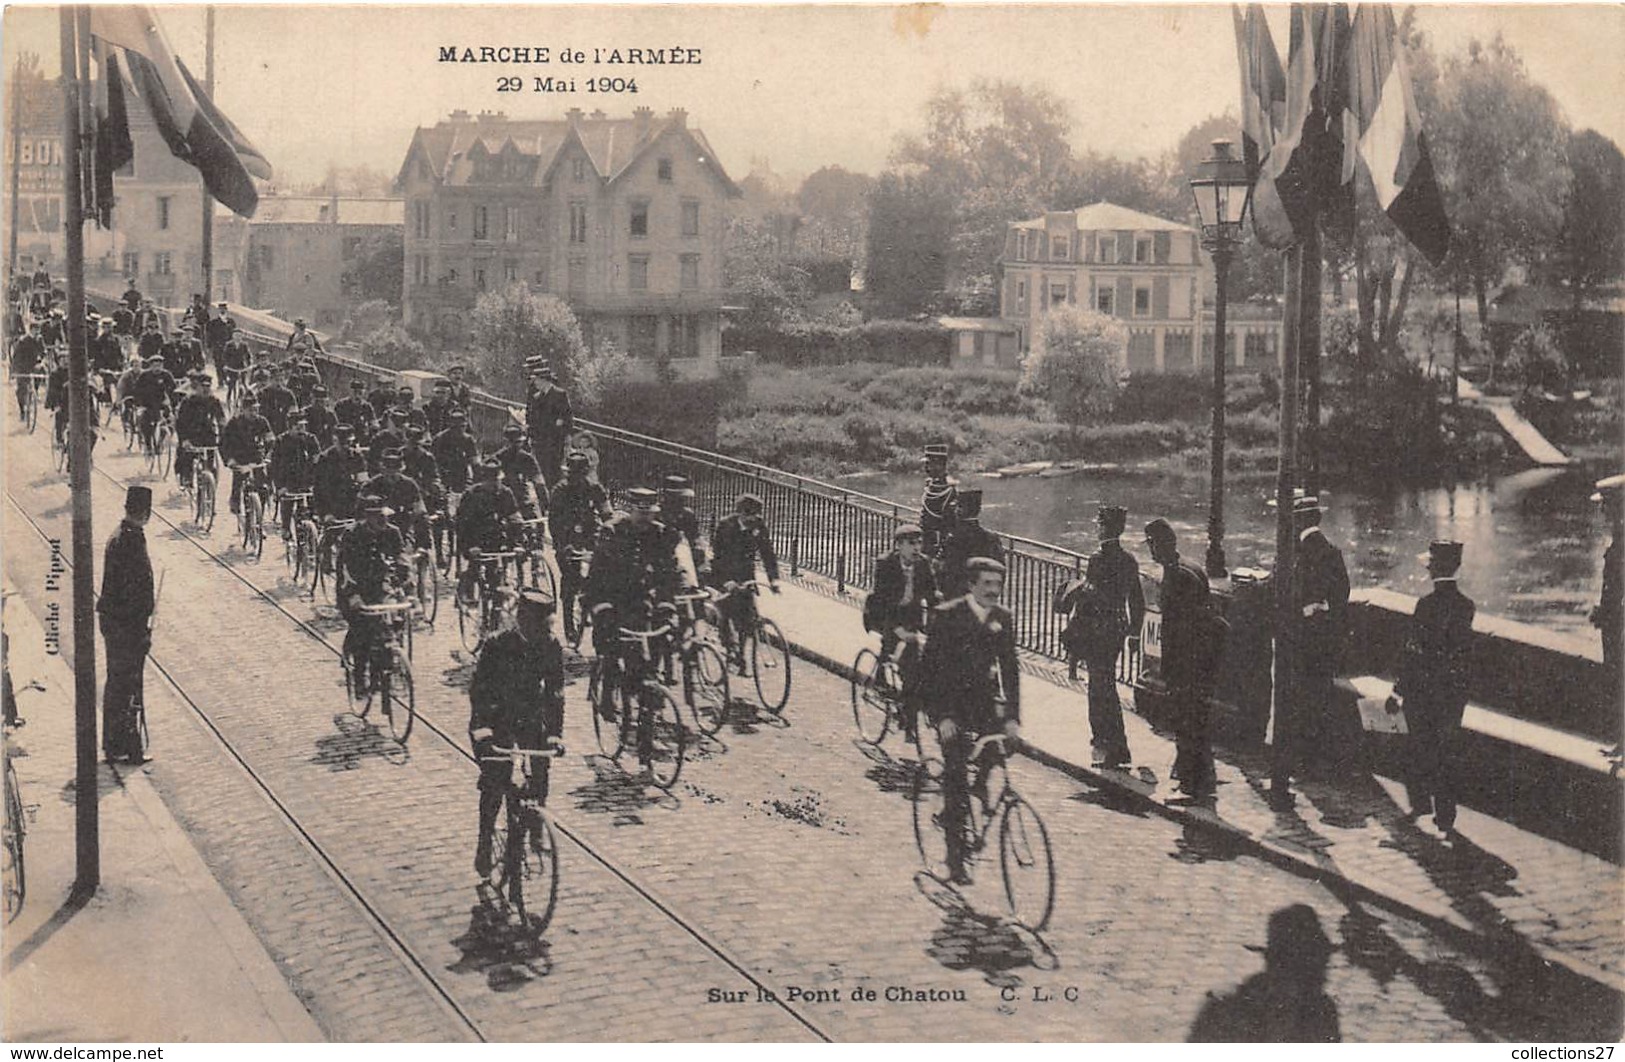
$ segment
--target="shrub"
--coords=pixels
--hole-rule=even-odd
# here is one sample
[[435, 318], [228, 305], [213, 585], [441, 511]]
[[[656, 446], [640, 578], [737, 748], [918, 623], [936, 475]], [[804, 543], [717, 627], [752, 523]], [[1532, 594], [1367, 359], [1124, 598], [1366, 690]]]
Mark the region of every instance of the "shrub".
[[1565, 387], [1569, 374], [1568, 360], [1551, 329], [1543, 323], [1523, 329], [1512, 341], [1507, 359], [1503, 367], [1510, 382], [1520, 384], [1526, 389], [1556, 390]]
[[590, 349], [584, 344], [571, 355], [567, 364], [568, 377], [573, 383], [573, 399], [584, 411], [596, 412], [613, 401], [629, 380], [634, 364], [630, 356], [621, 350], [610, 340], [603, 339]]
[[1074, 306], [1058, 306], [1046, 315], [1034, 337], [1033, 351], [1025, 363], [1020, 384], [1022, 393], [1044, 400], [1059, 418], [1077, 431], [1087, 418], [1109, 411], [1117, 395], [1119, 367], [1126, 363], [1128, 333], [1118, 321], [1093, 311]]
[[398, 323], [387, 323], [366, 334], [359, 342], [360, 360], [391, 369], [400, 370], [424, 368], [426, 360], [426, 353], [422, 345]]
[[533, 295], [525, 284], [515, 283], [502, 290], [487, 292], [479, 296], [472, 315], [472, 334], [485, 380], [504, 395], [516, 396], [524, 392], [523, 362], [526, 356], [540, 355], [549, 359], [565, 387], [573, 386], [570, 369], [582, 356], [585, 344], [577, 319], [566, 302], [553, 295]]

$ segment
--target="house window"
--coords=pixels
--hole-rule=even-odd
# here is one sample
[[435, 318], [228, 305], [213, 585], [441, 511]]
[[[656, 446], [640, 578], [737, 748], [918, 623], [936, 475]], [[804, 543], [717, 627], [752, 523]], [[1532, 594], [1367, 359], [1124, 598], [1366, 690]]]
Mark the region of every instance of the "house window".
[[1067, 300], [1067, 285], [1063, 283], [1050, 284], [1050, 306], [1057, 306], [1065, 304]]
[[172, 274], [172, 254], [169, 252], [160, 252], [155, 254], [154, 259], [154, 274], [166, 276]]
[[1027, 285], [1025, 280], [1019, 280], [1016, 285], [1016, 308], [1018, 314], [1024, 314], [1027, 309]]
[[1189, 367], [1192, 363], [1192, 338], [1189, 330], [1170, 330], [1164, 336], [1164, 355], [1165, 365], [1169, 367]]
[[262, 245], [257, 248], [260, 267], [267, 271], [273, 269], [274, 265], [274, 252], [272, 247], [268, 245]]
[[675, 358], [699, 358], [699, 317], [692, 315], [682, 315], [669, 318], [669, 348], [671, 356]]
[[657, 165], [657, 175], [659, 181], [668, 183], [672, 181], [673, 175], [672, 160], [668, 158], [663, 158], [658, 160]]
[[587, 240], [587, 214], [585, 201], [573, 200], [569, 202], [569, 243], [585, 244]]
[[1152, 248], [1153, 242], [1150, 237], [1140, 237], [1135, 239], [1135, 263], [1140, 264], [1150, 264], [1153, 260]]
[[515, 242], [519, 239], [520, 211], [517, 206], [506, 206], [504, 210], [504, 233], [503, 238], [505, 242]]
[[1152, 293], [1149, 285], [1137, 285], [1134, 289], [1134, 317], [1150, 317], [1152, 304]]
[[452, 209], [447, 212], [447, 231], [454, 235], [458, 230], [458, 222], [456, 209]]
[[545, 268], [535, 270], [533, 276], [533, 286], [538, 289], [545, 290], [547, 286], [546, 280], [547, 274]]
[[657, 352], [658, 317], [650, 315], [634, 315], [629, 320], [629, 338], [630, 352], [634, 357], [652, 359]]
[[158, 218], [158, 229], [166, 229], [170, 228], [171, 196], [161, 196], [157, 198]]
[[511, 284], [517, 282], [518, 278], [518, 267], [517, 263], [511, 260], [506, 260], [503, 267], [505, 284]]
[[682, 204], [681, 235], [685, 237], [697, 237], [700, 233], [700, 203], [696, 200], [684, 200]]
[[568, 290], [569, 294], [580, 294], [584, 292], [586, 284], [586, 259], [581, 257], [573, 257], [568, 260], [568, 273], [567, 278]]
[[1097, 280], [1096, 301], [1096, 310], [1100, 313], [1107, 315], [1113, 315], [1115, 311], [1115, 289], [1113, 281], [1103, 278]]
[[474, 280], [476, 290], [482, 292], [487, 291], [488, 286], [487, 269], [483, 266], [475, 266], [473, 270]]
[[427, 256], [417, 255], [413, 257], [413, 280], [415, 284], [425, 284], [428, 280], [429, 268]]
[[632, 238], [643, 238], [648, 236], [649, 212], [649, 203], [645, 201], [633, 201], [630, 205], [630, 220], [629, 233]]
[[699, 256], [694, 254], [685, 254], [680, 257], [681, 270], [680, 275], [680, 288], [686, 291], [697, 290], [699, 286]]
[[635, 255], [629, 257], [629, 290], [636, 291], [648, 291], [648, 272], [649, 258], [645, 255]]
[[429, 237], [429, 204], [424, 201], [413, 201], [414, 236], [421, 239]]
[[138, 252], [127, 252], [122, 253], [122, 269], [125, 275], [135, 279], [139, 274], [140, 257]]
[[1069, 242], [1066, 236], [1052, 236], [1051, 243], [1051, 258], [1058, 260], [1066, 260], [1069, 253]]
[[1026, 260], [1028, 257], [1028, 234], [1026, 230], [1019, 230], [1017, 234], [1017, 249], [1016, 256], [1018, 260]]
[[473, 221], [473, 239], [478, 240], [488, 240], [488, 209], [485, 205], [474, 206]]
[[1103, 236], [1099, 238], [1097, 260], [1101, 262], [1115, 262], [1117, 257], [1117, 243], [1115, 235], [1111, 236]]
[[585, 180], [586, 172], [586, 166], [585, 159], [578, 157], [572, 160], [572, 180], [579, 182]]

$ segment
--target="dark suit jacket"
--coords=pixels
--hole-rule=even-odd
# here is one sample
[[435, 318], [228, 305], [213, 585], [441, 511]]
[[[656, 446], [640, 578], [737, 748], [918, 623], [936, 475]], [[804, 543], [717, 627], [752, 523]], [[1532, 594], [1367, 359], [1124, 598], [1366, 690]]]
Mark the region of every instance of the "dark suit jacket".
[[[1004, 721], [1019, 720], [1019, 674], [1012, 615], [999, 604], [990, 608], [986, 624], [976, 617], [967, 598], [959, 598], [936, 607], [931, 613], [921, 670], [924, 707], [933, 724], [949, 717], [961, 727], [983, 735], [1002, 729]], [[994, 665], [1002, 674], [1004, 699], [1001, 716], [995, 702]]]
[[1205, 571], [1190, 562], [1180, 561], [1172, 565], [1164, 565], [1159, 595], [1159, 607], [1161, 614], [1161, 678], [1172, 689], [1186, 689], [1202, 685], [1212, 678], [1212, 663], [1204, 637], [1203, 624], [1210, 602], [1210, 590]]
[[122, 521], [108, 543], [104, 554], [102, 587], [97, 606], [105, 633], [111, 629], [127, 636], [145, 635], [148, 622], [156, 605], [153, 573], [143, 528], [127, 521]]
[[976, 523], [961, 521], [954, 528], [943, 547], [940, 557], [942, 564], [942, 587], [944, 595], [951, 598], [961, 596], [969, 591], [969, 580], [964, 566], [970, 558], [981, 556], [1004, 562], [1004, 551], [997, 535]]
[[[1301, 650], [1312, 655], [1305, 663], [1317, 662], [1335, 664], [1347, 630], [1347, 607], [1350, 591], [1349, 579], [1342, 553], [1317, 531], [1305, 537], [1299, 543], [1293, 572], [1296, 640]], [[1323, 601], [1330, 609], [1305, 618], [1303, 608]]]
[[1476, 609], [1474, 602], [1460, 592], [1454, 581], [1435, 583], [1434, 590], [1418, 601], [1407, 640], [1406, 654], [1396, 692], [1405, 699], [1406, 709], [1418, 712], [1451, 715], [1458, 721], [1468, 697], [1472, 627]]
[[[573, 427], [573, 412], [567, 392], [556, 386], [544, 394], [539, 392], [531, 396], [527, 404], [526, 428], [535, 449], [540, 453], [558, 456], [561, 460], [565, 442]], [[557, 474], [557, 468], [546, 467], [542, 470], [551, 477]]]
[[893, 550], [876, 560], [874, 588], [864, 603], [864, 624], [866, 630], [888, 633], [899, 625], [912, 631], [924, 624], [925, 610], [935, 604], [938, 595], [930, 561], [921, 554], [913, 563], [913, 590], [906, 602], [903, 597], [906, 582], [904, 566], [900, 554]]

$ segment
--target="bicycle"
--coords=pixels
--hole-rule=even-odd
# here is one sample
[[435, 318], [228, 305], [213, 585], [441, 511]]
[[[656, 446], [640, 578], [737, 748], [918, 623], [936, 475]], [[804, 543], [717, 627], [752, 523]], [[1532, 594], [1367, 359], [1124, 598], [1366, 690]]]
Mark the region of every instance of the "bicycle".
[[556, 908], [559, 882], [559, 851], [549, 812], [540, 800], [522, 795], [530, 790], [534, 761], [541, 758], [558, 758], [566, 752], [561, 744], [552, 743], [546, 750], [494, 747], [496, 755], [479, 757], [481, 762], [509, 762], [520, 769], [522, 783], [515, 783], [510, 776], [505, 802], [505, 819], [493, 832], [493, 851], [502, 853], [493, 870], [491, 885], [499, 903], [516, 911], [520, 925], [540, 935], [547, 927]]
[[336, 604], [336, 587], [339, 546], [344, 535], [355, 526], [358, 521], [354, 519], [339, 520], [329, 519], [316, 535], [311, 586], [311, 600], [329, 606]]
[[409, 738], [415, 719], [415, 687], [410, 664], [413, 640], [412, 610], [417, 606], [410, 600], [396, 600], [379, 604], [362, 604], [358, 611], [360, 615], [374, 618], [379, 622], [379, 636], [361, 650], [370, 654], [370, 686], [365, 691], [358, 689], [354, 677], [354, 661], [347, 656], [342, 659], [347, 694], [352, 703], [363, 702], [358, 717], [365, 720], [375, 700], [379, 703], [397, 743], [404, 746]]
[[215, 471], [218, 460], [218, 448], [212, 445], [204, 446], [186, 444], [186, 449], [193, 454], [191, 483], [182, 483], [182, 490], [190, 489], [193, 493], [194, 511], [194, 522], [204, 535], [211, 532], [217, 510], [217, 480]]
[[560, 610], [563, 616], [564, 631], [570, 647], [578, 650], [589, 619], [583, 595], [593, 554], [592, 550], [577, 546], [569, 546], [564, 549], [560, 558]]
[[878, 747], [894, 729], [911, 734], [909, 710], [904, 701], [904, 658], [911, 655], [910, 666], [918, 666], [918, 655], [909, 653], [909, 643], [900, 641], [893, 652], [883, 657], [872, 648], [866, 647], [860, 650], [855, 659], [850, 684], [850, 692], [854, 721], [861, 737], [868, 744]]
[[[1045, 928], [1054, 908], [1055, 868], [1047, 830], [1034, 808], [1018, 793], [1010, 781], [1007, 766], [1009, 739], [1003, 732], [979, 737], [968, 754], [966, 786], [969, 792], [965, 847], [967, 866], [985, 852], [990, 833], [995, 830], [1006, 903], [1013, 919], [1037, 933]], [[912, 788], [914, 830], [917, 846], [927, 873], [940, 881], [947, 881], [946, 810], [943, 758], [929, 755], [926, 748], [928, 727], [921, 727], [916, 741], [920, 756]], [[991, 751], [984, 764], [983, 753]]]
[[678, 628], [675, 652], [681, 662], [681, 677], [684, 700], [694, 714], [697, 730], [707, 736], [716, 734], [725, 722], [730, 702], [730, 680], [725, 658], [715, 642], [715, 632], [719, 620], [709, 592], [703, 589], [689, 593], [679, 593], [673, 597], [678, 610]]
[[413, 594], [424, 622], [428, 627], [433, 628], [438, 612], [440, 589], [439, 572], [432, 549], [427, 546], [418, 546], [409, 550], [412, 564], [413, 582]]
[[283, 491], [280, 495], [280, 504], [292, 507], [282, 532], [285, 561], [296, 584], [314, 576], [318, 536], [310, 505], [313, 495], [312, 491]]
[[239, 520], [243, 551], [257, 559], [262, 558], [264, 547], [264, 517], [265, 501], [270, 489], [265, 477], [266, 463], [262, 461], [248, 464], [230, 466], [234, 473], [246, 477], [239, 501], [240, 507]]
[[228, 367], [223, 369], [225, 394], [224, 405], [228, 411], [234, 411], [238, 408], [241, 394], [244, 389], [242, 381], [247, 374], [248, 369], [236, 369]]
[[787, 703], [791, 687], [790, 653], [788, 643], [778, 625], [757, 611], [755, 629], [748, 632], [735, 631], [736, 625], [721, 604], [729, 597], [738, 593], [759, 594], [761, 583], [752, 581], [744, 583], [730, 583], [715, 597], [722, 619], [722, 643], [728, 652], [729, 662], [740, 669], [739, 674], [744, 676], [747, 661], [761, 706], [770, 713], [779, 714]]
[[20, 382], [28, 381], [22, 392], [22, 418], [29, 434], [37, 430], [41, 403], [40, 392], [48, 378], [47, 374], [39, 373], [17, 374], [14, 379]]
[[519, 553], [515, 550], [475, 551], [471, 561], [478, 567], [470, 586], [470, 597], [460, 593], [456, 595], [459, 635], [465, 650], [477, 654], [488, 637], [514, 624], [517, 605], [517, 593], [509, 583], [507, 575], [510, 564], [515, 563]]
[[557, 583], [544, 553], [546, 537], [545, 517], [521, 519], [517, 522], [522, 528], [519, 539], [522, 554], [523, 580], [526, 586], [533, 589], [541, 589], [556, 598]]
[[159, 413], [149, 436], [143, 437], [143, 446], [146, 457], [148, 475], [154, 475], [161, 479], [168, 477], [173, 461], [174, 442], [173, 437], [173, 414], [166, 409]]
[[[589, 672], [589, 693], [596, 740], [603, 755], [617, 762], [635, 740], [641, 765], [645, 765], [655, 786], [668, 791], [675, 785], [682, 768], [687, 736], [674, 698], [657, 679], [658, 659], [652, 644], [671, 635], [674, 629], [670, 623], [648, 631], [621, 627], [618, 636], [623, 648], [618, 660], [595, 657]], [[628, 701], [629, 690], [634, 694], [637, 717], [634, 722]], [[626, 651], [630, 645], [638, 645], [637, 653]]]
[[[21, 912], [26, 896], [25, 839], [28, 825], [39, 805], [25, 805], [22, 800], [21, 789], [11, 760], [10, 747], [10, 734], [12, 727], [8, 725], [5, 739], [0, 749], [4, 762], [5, 817], [3, 831], [3, 862], [0, 866], [0, 880], [3, 884], [5, 920], [8, 924]], [[45, 689], [37, 682], [32, 682], [15, 692]]]

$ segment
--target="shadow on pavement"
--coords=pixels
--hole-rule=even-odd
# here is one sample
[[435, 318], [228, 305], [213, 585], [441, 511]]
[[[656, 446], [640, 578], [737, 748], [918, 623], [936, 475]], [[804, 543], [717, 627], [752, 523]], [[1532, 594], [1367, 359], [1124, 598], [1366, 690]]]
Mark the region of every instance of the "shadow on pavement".
[[593, 773], [592, 781], [569, 791], [578, 810], [592, 814], [611, 815], [613, 826], [643, 825], [644, 820], [639, 813], [654, 806], [673, 810], [681, 806], [681, 799], [668, 792], [663, 792], [640, 781], [636, 775], [629, 775], [614, 761], [602, 756], [588, 756], [586, 760]]
[[878, 790], [883, 793], [897, 793], [912, 797], [914, 778], [919, 762], [912, 759], [895, 759], [879, 747], [858, 739], [853, 739], [853, 744], [873, 763], [865, 773], [865, 778], [875, 783]]
[[1182, 826], [1182, 835], [1175, 839], [1175, 851], [1169, 853], [1170, 858], [1185, 864], [1198, 864], [1233, 861], [1244, 853], [1243, 845], [1239, 838], [1223, 830], [1209, 827], [1197, 822], [1186, 821]]
[[316, 752], [310, 762], [325, 766], [331, 771], [338, 772], [359, 769], [367, 758], [376, 758], [400, 767], [410, 762], [410, 751], [387, 736], [376, 726], [352, 713], [346, 712], [334, 715], [333, 720], [339, 733], [320, 738], [315, 742]]
[[1144, 801], [1135, 799], [1120, 789], [1109, 788], [1085, 790], [1072, 795], [1068, 799], [1075, 802], [1091, 805], [1124, 815], [1143, 819], [1150, 818]]
[[504, 912], [483, 899], [471, 909], [469, 926], [465, 932], [450, 942], [461, 952], [457, 961], [447, 966], [448, 972], [460, 974], [484, 974], [489, 988], [498, 992], [514, 992], [552, 972], [549, 944], [538, 935], [518, 925]]

